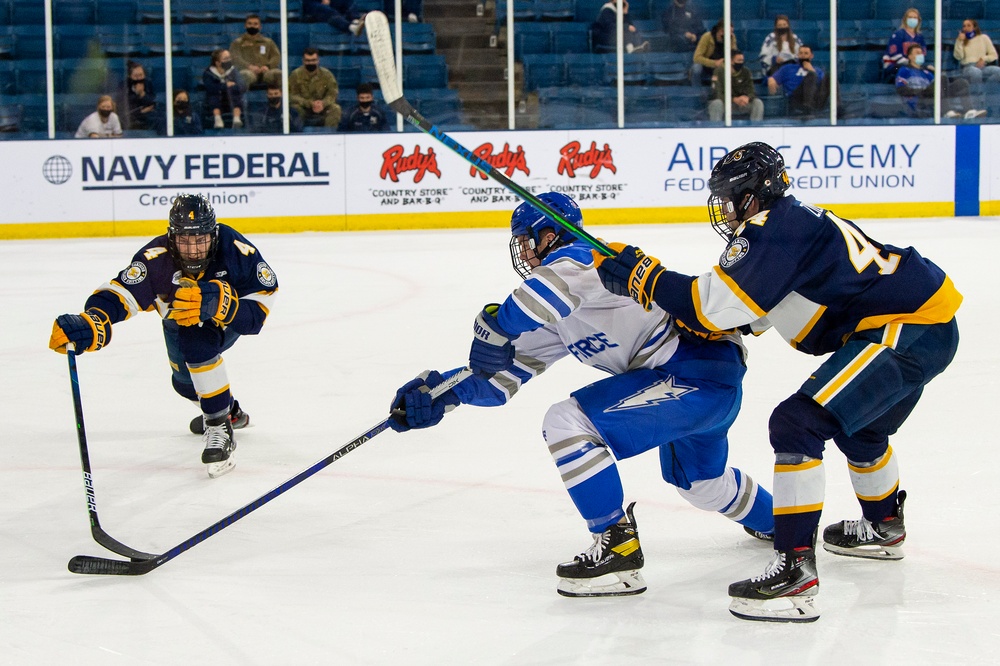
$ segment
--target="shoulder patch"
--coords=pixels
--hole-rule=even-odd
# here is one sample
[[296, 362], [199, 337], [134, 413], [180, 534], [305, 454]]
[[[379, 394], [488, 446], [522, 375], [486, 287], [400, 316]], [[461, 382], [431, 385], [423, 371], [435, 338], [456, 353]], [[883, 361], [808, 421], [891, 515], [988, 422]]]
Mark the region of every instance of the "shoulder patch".
[[267, 287], [274, 287], [276, 283], [276, 275], [268, 265], [266, 262], [259, 262], [257, 266], [257, 278], [261, 284]]
[[134, 261], [130, 266], [121, 273], [122, 282], [129, 285], [135, 285], [143, 281], [148, 273], [146, 267], [141, 261]]
[[744, 237], [735, 237], [720, 258], [719, 263], [722, 268], [729, 268], [741, 259], [748, 253], [749, 247], [749, 243]]

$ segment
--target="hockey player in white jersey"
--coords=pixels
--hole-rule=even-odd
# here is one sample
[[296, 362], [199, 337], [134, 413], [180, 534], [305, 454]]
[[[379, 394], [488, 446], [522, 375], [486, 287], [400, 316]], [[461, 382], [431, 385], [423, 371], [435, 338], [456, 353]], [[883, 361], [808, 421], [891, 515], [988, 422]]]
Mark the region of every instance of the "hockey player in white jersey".
[[[593, 536], [593, 544], [571, 561], [557, 566], [558, 592], [566, 596], [610, 596], [639, 594], [647, 588], [640, 572], [643, 561], [632, 504], [624, 507], [624, 491], [615, 461], [658, 448], [662, 475], [693, 506], [725, 515], [759, 538], [773, 534], [772, 496], [738, 468], [728, 466], [728, 431], [740, 409], [745, 350], [737, 333], [697, 336], [655, 305], [649, 312], [633, 301], [616, 297], [604, 289], [594, 267], [590, 246], [525, 202], [512, 215], [511, 259], [524, 281], [502, 304], [490, 304], [476, 317], [469, 366], [475, 374], [432, 402], [428, 391], [459, 369], [446, 372], [426, 371], [400, 388], [392, 401], [390, 426], [398, 432], [437, 425], [446, 413], [461, 403], [495, 407], [506, 403], [522, 385], [567, 355], [613, 376], [584, 387], [548, 409], [541, 431], [569, 494]], [[538, 197], [568, 221], [582, 229], [582, 214], [574, 199], [551, 191]]]

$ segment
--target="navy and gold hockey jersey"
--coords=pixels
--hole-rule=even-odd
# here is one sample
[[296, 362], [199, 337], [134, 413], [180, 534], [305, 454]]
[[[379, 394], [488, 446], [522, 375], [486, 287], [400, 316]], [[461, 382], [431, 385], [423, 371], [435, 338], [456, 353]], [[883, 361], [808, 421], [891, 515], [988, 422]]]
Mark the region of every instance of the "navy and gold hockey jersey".
[[808, 354], [822, 355], [839, 349], [852, 333], [895, 323], [935, 324], [952, 320], [963, 298], [944, 271], [913, 249], [880, 244], [863, 233], [854, 223], [785, 195], [766, 210], [744, 222], [712, 271], [694, 279], [667, 270], [656, 285], [654, 301], [695, 329], [711, 332], [745, 326], [757, 334], [772, 326], [794, 347]]
[[[141, 311], [156, 311], [166, 319], [181, 273], [169, 253], [166, 234], [153, 239], [135, 254], [130, 265], [92, 294], [87, 300], [85, 308], [96, 307], [107, 313], [112, 323], [122, 321]], [[239, 307], [230, 327], [240, 334], [255, 334], [259, 332], [267, 316], [278, 288], [277, 277], [256, 248], [241, 234], [229, 226], [218, 224], [219, 233], [216, 253], [200, 280], [225, 280], [239, 297]]]

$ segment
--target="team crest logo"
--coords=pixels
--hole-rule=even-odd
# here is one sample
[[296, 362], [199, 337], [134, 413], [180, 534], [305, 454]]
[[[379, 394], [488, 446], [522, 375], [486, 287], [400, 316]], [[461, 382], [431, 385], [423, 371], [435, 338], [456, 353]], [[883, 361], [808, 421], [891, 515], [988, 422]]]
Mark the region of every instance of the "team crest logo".
[[147, 274], [147, 270], [143, 262], [135, 261], [121, 274], [122, 281], [126, 284], [131, 285], [135, 285], [143, 281]]
[[260, 283], [267, 287], [273, 287], [276, 283], [276, 275], [268, 265], [264, 262], [260, 262], [257, 266], [257, 276]]
[[745, 256], [748, 252], [749, 248], [749, 244], [747, 240], [741, 237], [736, 237], [730, 244], [720, 258], [719, 263], [722, 268], [729, 268]]
[[680, 399], [684, 395], [690, 392], [699, 390], [695, 387], [679, 384], [673, 376], [669, 376], [657, 382], [628, 397], [605, 410], [605, 413], [654, 406], [662, 403]]

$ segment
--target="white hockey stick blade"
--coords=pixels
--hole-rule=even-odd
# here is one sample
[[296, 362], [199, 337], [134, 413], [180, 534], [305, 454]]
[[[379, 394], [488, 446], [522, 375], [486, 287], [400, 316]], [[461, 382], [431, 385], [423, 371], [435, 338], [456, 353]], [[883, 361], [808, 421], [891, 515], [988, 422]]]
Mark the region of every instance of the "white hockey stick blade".
[[366, 14], [364, 25], [384, 101], [389, 105], [404, 97], [397, 79], [397, 74], [388, 19], [385, 14], [379, 11], [371, 11]]

